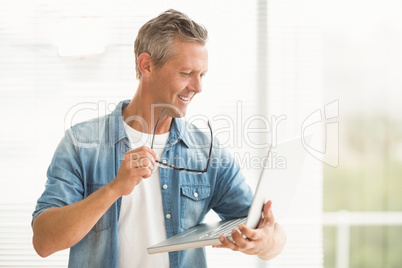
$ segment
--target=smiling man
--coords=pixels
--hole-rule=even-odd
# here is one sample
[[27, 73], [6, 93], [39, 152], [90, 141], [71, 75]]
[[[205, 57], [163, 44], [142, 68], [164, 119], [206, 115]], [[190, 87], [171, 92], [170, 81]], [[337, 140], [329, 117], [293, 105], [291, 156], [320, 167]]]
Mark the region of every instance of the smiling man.
[[[246, 216], [252, 200], [252, 193], [233, 158], [223, 147], [211, 142], [211, 137], [181, 119], [186, 113], [191, 100], [202, 91], [202, 80], [208, 69], [208, 53], [206, 48], [207, 30], [178, 11], [169, 10], [145, 24], [139, 31], [135, 44], [136, 69], [139, 85], [132, 100], [122, 101], [110, 115], [81, 123], [70, 128], [57, 148], [47, 173], [48, 178], [44, 192], [38, 200], [33, 216], [33, 245], [39, 255], [45, 257], [60, 250], [70, 248], [69, 267], [206, 267], [206, 256], [202, 248], [167, 253], [148, 255], [146, 248], [201, 222], [208, 211], [213, 209], [223, 220]], [[280, 253], [285, 243], [285, 234], [275, 221], [269, 203], [263, 208], [263, 217], [257, 229], [250, 229], [242, 225], [232, 234], [233, 242], [221, 236], [222, 247], [258, 256], [267, 261]], [[219, 164], [208, 167], [211, 157]]]

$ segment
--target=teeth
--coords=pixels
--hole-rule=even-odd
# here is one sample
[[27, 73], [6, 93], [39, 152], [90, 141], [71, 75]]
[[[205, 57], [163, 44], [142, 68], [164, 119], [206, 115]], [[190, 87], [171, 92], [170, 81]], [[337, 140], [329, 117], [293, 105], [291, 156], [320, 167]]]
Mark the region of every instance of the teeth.
[[186, 98], [182, 96], [178, 95], [179, 98], [184, 101], [188, 101], [189, 99], [190, 98]]

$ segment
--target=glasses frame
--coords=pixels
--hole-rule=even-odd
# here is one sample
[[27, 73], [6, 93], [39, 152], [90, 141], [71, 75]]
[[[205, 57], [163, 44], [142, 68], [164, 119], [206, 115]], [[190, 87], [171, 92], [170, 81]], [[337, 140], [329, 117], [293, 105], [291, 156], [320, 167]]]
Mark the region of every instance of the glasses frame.
[[[180, 171], [195, 173], [200, 174], [206, 173], [208, 170], [211, 157], [212, 153], [213, 143], [213, 134], [211, 126], [209, 121], [207, 121], [210, 132], [211, 138], [209, 153], [207, 160], [206, 168], [201, 170], [197, 169], [190, 169], [181, 167], [177, 167], [173, 165], [170, 165], [166, 163], [164, 163], [158, 160], [155, 160], [158, 165], [165, 168], [168, 168]], [[157, 127], [161, 117], [165, 110], [164, 108], [155, 125], [155, 126], [151, 143], [151, 147], [149, 148], [153, 149], [154, 140], [156, 132]]]

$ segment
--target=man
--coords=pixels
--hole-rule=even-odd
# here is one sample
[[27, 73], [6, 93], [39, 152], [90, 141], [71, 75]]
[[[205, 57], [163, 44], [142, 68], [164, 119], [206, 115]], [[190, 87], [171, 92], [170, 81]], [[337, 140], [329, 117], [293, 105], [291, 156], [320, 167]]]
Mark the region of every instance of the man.
[[[48, 170], [46, 188], [38, 202], [33, 217], [33, 245], [39, 255], [45, 257], [57, 251], [70, 248], [69, 267], [206, 267], [205, 251], [201, 248], [153, 255], [146, 254], [146, 248], [201, 222], [211, 208], [223, 219], [246, 216], [252, 200], [252, 194], [232, 156], [217, 143], [212, 144], [212, 135], [207, 135], [182, 119], [192, 98], [202, 91], [202, 80], [208, 69], [208, 55], [206, 47], [207, 30], [176, 10], [169, 10], [145, 24], [139, 31], [135, 44], [136, 69], [139, 86], [132, 100], [121, 102], [110, 115], [78, 124], [69, 129], [57, 149]], [[234, 243], [225, 237], [221, 237], [221, 247], [256, 255], [267, 261], [279, 254], [285, 243], [285, 234], [275, 221], [268, 201], [263, 208], [263, 217], [257, 229], [250, 229], [242, 225], [232, 233]], [[208, 165], [208, 159], [214, 159], [214, 165]]]

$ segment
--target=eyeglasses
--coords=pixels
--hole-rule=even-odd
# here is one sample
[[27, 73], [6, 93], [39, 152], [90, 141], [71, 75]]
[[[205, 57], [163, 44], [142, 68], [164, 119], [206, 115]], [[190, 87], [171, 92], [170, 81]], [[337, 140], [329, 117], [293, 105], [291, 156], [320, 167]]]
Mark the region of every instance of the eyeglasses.
[[[213, 135], [211, 126], [209, 120], [208, 122], [208, 126], [210, 131], [211, 137], [211, 142], [209, 152], [205, 169], [200, 170], [196, 169], [190, 169], [181, 167], [177, 167], [173, 165], [170, 165], [166, 163], [160, 162], [162, 161], [155, 160], [159, 165], [160, 166], [165, 168], [169, 168], [180, 171], [193, 173], [200, 174], [207, 172], [209, 165], [212, 152], [213, 142]], [[153, 136], [151, 143], [151, 149], [153, 149], [153, 145], [156, 131], [159, 121], [161, 117], [165, 110], [164, 108], [163, 110], [157, 121], [154, 129]]]

